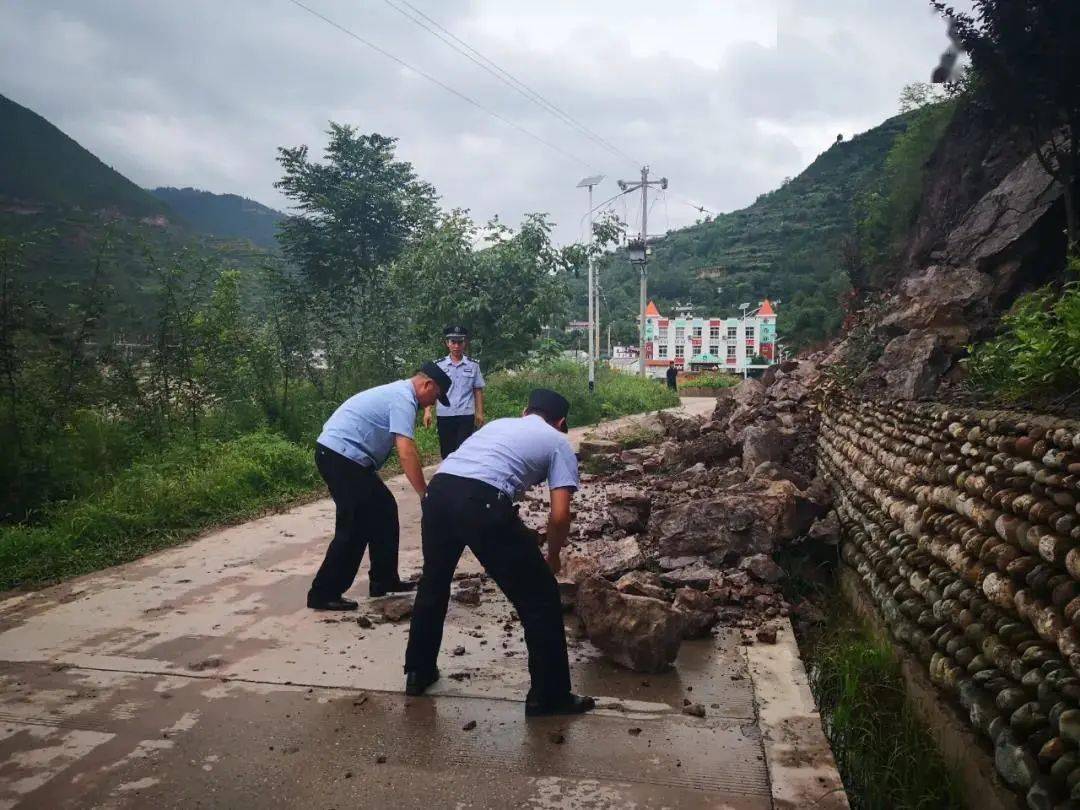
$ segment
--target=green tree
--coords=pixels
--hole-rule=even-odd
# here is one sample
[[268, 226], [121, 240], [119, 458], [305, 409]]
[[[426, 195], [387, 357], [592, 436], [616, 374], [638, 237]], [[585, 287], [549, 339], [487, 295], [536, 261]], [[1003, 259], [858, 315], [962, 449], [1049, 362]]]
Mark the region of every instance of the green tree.
[[279, 148], [278, 159], [284, 177], [275, 184], [293, 204], [298, 213], [287, 218], [280, 227], [279, 240], [285, 253], [316, 287], [332, 288], [349, 283], [368, 293], [379, 284], [381, 267], [396, 259], [403, 251], [434, 224], [437, 214], [435, 189], [419, 179], [410, 163], [395, 159], [395, 139], [377, 134], [359, 135], [353, 127], [331, 122], [324, 163], [311, 161], [307, 145]]
[[1080, 169], [1080, 52], [1080, 4], [1073, 0], [973, 0], [973, 14], [958, 12], [941, 0], [931, 0], [932, 5], [952, 19], [953, 35], [970, 57], [978, 78], [976, 89], [1008, 122], [1018, 127], [1043, 167], [1064, 189], [1068, 252], [1075, 255], [1080, 247], [1080, 213], [1077, 209], [1077, 173]]

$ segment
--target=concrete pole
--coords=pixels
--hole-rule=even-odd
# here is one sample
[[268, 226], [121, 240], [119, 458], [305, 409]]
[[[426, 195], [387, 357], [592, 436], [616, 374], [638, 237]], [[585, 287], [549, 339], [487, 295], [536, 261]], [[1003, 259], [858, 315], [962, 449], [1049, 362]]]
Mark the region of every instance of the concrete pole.
[[645, 337], [647, 294], [647, 263], [648, 257], [647, 202], [648, 177], [649, 167], [643, 166], [641, 172], [642, 210], [641, 236], [644, 253], [643, 261], [641, 266], [639, 312], [639, 373], [641, 377], [646, 377]]
[[588, 218], [589, 222], [586, 245], [590, 251], [587, 258], [588, 266], [588, 289], [587, 293], [588, 303], [588, 389], [590, 393], [594, 391], [595, 385], [595, 364], [598, 346], [596, 341], [595, 322], [596, 309], [594, 279], [594, 267], [591, 251], [593, 236], [593, 185], [588, 186], [589, 209]]

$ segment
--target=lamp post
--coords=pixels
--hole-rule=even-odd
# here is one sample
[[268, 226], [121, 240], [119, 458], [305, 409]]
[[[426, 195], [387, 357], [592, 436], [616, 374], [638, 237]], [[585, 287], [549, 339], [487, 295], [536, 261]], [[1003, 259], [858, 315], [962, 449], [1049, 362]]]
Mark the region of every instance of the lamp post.
[[582, 179], [577, 185], [578, 189], [584, 187], [588, 189], [588, 207], [587, 268], [587, 316], [589, 337], [588, 342], [588, 388], [590, 393], [594, 391], [595, 385], [595, 364], [598, 351], [596, 326], [598, 303], [595, 299], [594, 268], [591, 247], [593, 237], [593, 188], [604, 179], [604, 175], [594, 175]]

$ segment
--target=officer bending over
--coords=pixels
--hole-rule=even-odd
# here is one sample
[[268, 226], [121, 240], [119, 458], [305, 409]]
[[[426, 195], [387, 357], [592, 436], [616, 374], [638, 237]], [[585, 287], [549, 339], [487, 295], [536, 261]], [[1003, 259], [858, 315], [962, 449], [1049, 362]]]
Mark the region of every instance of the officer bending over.
[[[531, 684], [526, 703], [526, 716], [582, 713], [594, 707], [594, 699], [571, 693], [568, 657], [558, 588], [554, 574], [560, 570], [560, 551], [570, 530], [570, 503], [579, 482], [576, 457], [565, 435], [569, 402], [554, 391], [539, 389], [532, 391], [523, 417], [498, 419], [481, 428], [439, 467], [422, 502], [422, 540], [424, 564], [413, 613], [405, 663], [407, 695], [418, 695], [438, 679], [437, 660], [453, 575], [462, 551], [468, 547], [515, 608], [523, 624], [528, 653]], [[542, 555], [533, 532], [522, 523], [512, 502], [530, 487], [547, 479], [551, 508], [547, 529], [547, 562]]]
[[439, 401], [445, 403], [451, 380], [433, 362], [427, 362], [413, 377], [362, 391], [343, 402], [324, 425], [315, 452], [316, 464], [334, 499], [336, 510], [335, 535], [308, 592], [307, 607], [319, 610], [354, 610], [358, 603], [343, 597], [357, 575], [366, 545], [370, 548], [369, 594], [374, 597], [412, 589], [414, 584], [401, 581], [398, 572], [399, 526], [396, 500], [377, 473], [395, 446], [403, 471], [418, 495], [423, 496], [426, 487], [419, 455], [413, 439], [417, 410]]

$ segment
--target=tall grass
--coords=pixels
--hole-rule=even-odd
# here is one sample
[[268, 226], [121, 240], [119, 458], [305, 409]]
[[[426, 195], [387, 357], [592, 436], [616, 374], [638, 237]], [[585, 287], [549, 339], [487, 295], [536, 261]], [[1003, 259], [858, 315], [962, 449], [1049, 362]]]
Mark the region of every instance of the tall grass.
[[939, 755], [934, 742], [910, 708], [899, 667], [886, 642], [875, 637], [836, 598], [820, 635], [803, 645], [809, 663], [811, 684], [852, 807], [858, 810], [945, 810], [965, 808], [959, 785]]

